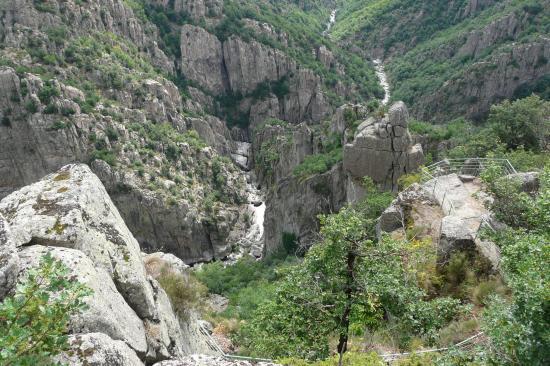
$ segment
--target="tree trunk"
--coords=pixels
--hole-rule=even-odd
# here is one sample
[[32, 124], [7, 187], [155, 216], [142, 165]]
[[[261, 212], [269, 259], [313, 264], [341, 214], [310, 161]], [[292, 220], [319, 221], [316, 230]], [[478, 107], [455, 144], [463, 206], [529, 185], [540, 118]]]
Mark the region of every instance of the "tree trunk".
[[347, 258], [347, 277], [345, 290], [346, 298], [346, 302], [344, 310], [340, 322], [342, 329], [340, 333], [339, 344], [338, 342], [337, 350], [340, 356], [338, 365], [342, 366], [343, 355], [347, 350], [348, 337], [349, 329], [349, 319], [353, 302], [354, 286], [354, 269], [356, 257], [355, 252], [353, 247], [348, 253]]

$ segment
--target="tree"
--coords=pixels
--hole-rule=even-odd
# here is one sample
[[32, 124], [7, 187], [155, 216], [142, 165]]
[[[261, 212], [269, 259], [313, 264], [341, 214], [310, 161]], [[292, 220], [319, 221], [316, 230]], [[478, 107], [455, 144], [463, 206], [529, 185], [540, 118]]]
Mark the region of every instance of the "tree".
[[512, 102], [506, 101], [498, 105], [492, 105], [488, 121], [493, 130], [503, 143], [505, 143], [509, 149], [514, 149], [524, 145], [525, 149], [538, 151], [542, 148], [546, 148], [550, 137], [550, 102], [545, 101], [534, 95], [529, 97]]
[[[533, 197], [528, 197], [509, 189], [507, 199], [500, 197], [500, 210], [507, 211], [506, 201], [513, 207], [516, 215], [523, 219], [515, 222], [517, 226], [495, 235], [493, 239], [502, 250], [501, 270], [512, 295], [508, 298], [502, 297], [493, 297], [483, 316], [483, 327], [491, 342], [489, 357], [493, 362], [504, 365], [547, 365], [550, 361], [550, 302], [548, 296], [550, 277], [548, 269], [550, 261], [550, 231], [547, 226], [550, 221], [550, 166], [540, 174], [540, 186], [538, 194]], [[493, 186], [493, 194], [499, 190], [499, 179], [494, 183], [489, 179], [489, 187]], [[519, 211], [514, 202], [519, 196], [524, 202]]]
[[367, 199], [356, 207], [348, 207], [335, 214], [320, 217], [321, 227], [318, 241], [306, 254], [302, 263], [285, 269], [272, 297], [262, 304], [240, 331], [240, 342], [253, 356], [278, 358], [295, 357], [311, 360], [324, 359], [330, 355], [329, 340], [335, 337], [338, 341], [336, 348], [340, 365], [347, 350], [351, 329], [374, 331], [390, 318], [398, 319], [403, 332], [418, 334], [428, 338], [455, 317], [460, 307], [459, 301], [445, 298], [427, 301], [424, 292], [418, 288], [414, 276], [408, 276], [404, 261], [410, 249], [405, 240], [394, 240], [386, 236], [378, 242], [375, 228], [376, 220], [392, 199], [390, 193], [377, 193], [371, 181], [366, 181]]
[[[391, 200], [391, 194], [377, 194], [371, 181], [367, 183], [368, 194], [366, 202], [358, 210], [350, 207], [343, 209], [337, 214], [320, 217], [321, 226], [319, 242], [311, 248], [305, 257], [303, 263], [288, 269], [278, 287], [273, 300], [262, 305], [251, 322], [243, 327], [243, 333], [246, 345], [257, 354], [269, 355], [274, 357], [295, 356], [311, 359], [325, 358], [329, 354], [328, 341], [331, 334], [337, 334], [339, 339], [337, 349], [341, 356], [347, 349], [349, 329], [352, 319], [361, 319], [367, 323], [376, 319], [382, 319], [383, 310], [379, 303], [380, 293], [388, 282], [399, 282], [401, 264], [397, 242], [385, 241], [377, 244], [375, 238], [375, 220]], [[375, 278], [369, 278], [374, 274]]]
[[550, 235], [528, 234], [517, 232], [507, 237], [508, 245], [504, 246], [502, 264], [505, 280], [512, 293], [512, 298], [494, 297], [483, 315], [483, 329], [490, 338], [491, 346], [490, 358], [495, 362], [502, 365], [547, 365], [550, 361], [550, 306], [548, 295], [550, 275], [548, 271], [548, 265], [550, 261]]
[[69, 317], [87, 308], [83, 298], [91, 294], [91, 290], [69, 275], [69, 270], [62, 262], [55, 260], [49, 253], [42, 257], [38, 267], [28, 270], [23, 281], [19, 283], [15, 290], [15, 296], [7, 297], [0, 305], [0, 365], [27, 365], [48, 363], [51, 357], [68, 348], [68, 341], [67, 334]]

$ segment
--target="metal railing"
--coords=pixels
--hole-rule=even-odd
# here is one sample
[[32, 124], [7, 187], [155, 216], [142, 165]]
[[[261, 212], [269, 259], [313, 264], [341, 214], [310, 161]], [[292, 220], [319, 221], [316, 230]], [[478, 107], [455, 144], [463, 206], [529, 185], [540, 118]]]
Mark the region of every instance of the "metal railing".
[[398, 353], [388, 354], [383, 354], [379, 356], [386, 362], [390, 362], [395, 361], [401, 358], [410, 356], [414, 354], [419, 354], [441, 352], [448, 351], [454, 349], [463, 349], [470, 346], [479, 339], [481, 339], [481, 336], [485, 333], [480, 332], [456, 344], [449, 347], [438, 348], [436, 349], [421, 350], [413, 352]]
[[[421, 169], [422, 177], [422, 184], [433, 180], [433, 186], [432, 195], [436, 196], [435, 194], [440, 177], [452, 174], [479, 176], [487, 167], [497, 166], [501, 168], [503, 175], [517, 174], [517, 172], [509, 160], [497, 158], [456, 158], [454, 159], [445, 159], [425, 167]], [[451, 200], [447, 200], [449, 207], [449, 214], [451, 214], [457, 209]], [[448, 191], [444, 191], [440, 206], [445, 207], [447, 195]], [[490, 228], [494, 230], [491, 224], [484, 218], [483, 220]]]
[[439, 176], [448, 175], [453, 173], [466, 175], [479, 176], [481, 172], [491, 166], [497, 166], [501, 168], [504, 175], [514, 174], [518, 173], [509, 160], [497, 158], [456, 158], [454, 159], [445, 159], [430, 165], [422, 169], [422, 173], [423, 181], [426, 182]]
[[200, 333], [204, 336], [208, 345], [218, 356], [222, 357], [227, 360], [239, 360], [256, 362], [260, 362], [273, 363], [273, 360], [269, 359], [249, 357], [245, 356], [232, 355], [225, 353], [216, 340], [213, 338], [208, 329], [205, 328], [203, 324], [199, 323], [199, 329]]

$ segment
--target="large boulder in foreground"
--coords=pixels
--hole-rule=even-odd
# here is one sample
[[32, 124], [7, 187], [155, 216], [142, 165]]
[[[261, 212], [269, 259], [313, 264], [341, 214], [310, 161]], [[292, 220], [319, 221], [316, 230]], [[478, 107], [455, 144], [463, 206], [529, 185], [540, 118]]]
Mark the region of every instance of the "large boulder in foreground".
[[139, 366], [144, 365], [132, 350], [123, 341], [115, 341], [105, 334], [99, 333], [90, 333], [88, 334], [77, 334], [69, 336], [69, 342], [71, 349], [71, 353], [65, 353], [57, 357], [57, 361], [63, 364], [68, 364], [72, 366]]
[[414, 145], [408, 129], [409, 114], [404, 102], [397, 102], [390, 109], [387, 115], [380, 119], [370, 118], [363, 122], [358, 128], [353, 142], [345, 145], [343, 161], [345, 170], [350, 173], [352, 177], [359, 179], [368, 176], [383, 189], [396, 190], [399, 177], [415, 170], [423, 163], [424, 159], [422, 148], [420, 144]]
[[67, 165], [54, 174], [46, 176], [43, 180], [14, 192], [0, 202], [0, 211], [8, 221], [16, 247], [32, 244], [73, 248], [83, 252], [92, 261], [95, 266], [107, 272], [137, 314], [143, 317], [153, 317], [155, 313], [153, 293], [148, 283], [139, 245], [128, 229], [99, 179], [91, 171], [86, 165]]
[[[136, 359], [149, 363], [181, 356], [190, 351], [168, 297], [155, 280], [147, 275], [139, 245], [125, 224], [102, 184], [86, 165], [78, 164], [66, 166], [36, 183], [12, 193], [0, 202], [0, 296], [11, 291], [18, 277], [22, 278], [26, 270], [38, 265], [40, 258], [48, 252], [67, 266], [74, 277], [95, 292], [86, 299], [89, 309], [71, 318], [69, 326], [71, 334], [78, 334], [86, 340], [85, 345], [96, 344], [97, 357], [86, 351], [86, 357], [93, 357], [84, 364], [97, 365], [134, 365]], [[82, 348], [82, 343], [71, 340], [76, 352]], [[109, 343], [109, 339], [121, 342]]]

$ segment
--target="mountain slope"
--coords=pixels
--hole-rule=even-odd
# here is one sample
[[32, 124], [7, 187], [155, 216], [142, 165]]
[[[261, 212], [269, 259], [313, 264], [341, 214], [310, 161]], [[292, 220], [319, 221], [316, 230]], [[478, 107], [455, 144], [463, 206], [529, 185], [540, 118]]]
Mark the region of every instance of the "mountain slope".
[[360, 47], [371, 58], [385, 58], [394, 100], [402, 100], [411, 105], [414, 115], [419, 118], [442, 121], [463, 115], [476, 119], [483, 118], [491, 105], [504, 99], [525, 96], [534, 91], [547, 96], [548, 85], [549, 29], [550, 3], [524, 0], [495, 1], [432, 1], [418, 2], [404, 0], [378, 1], [346, 1], [331, 33], [349, 46]]

